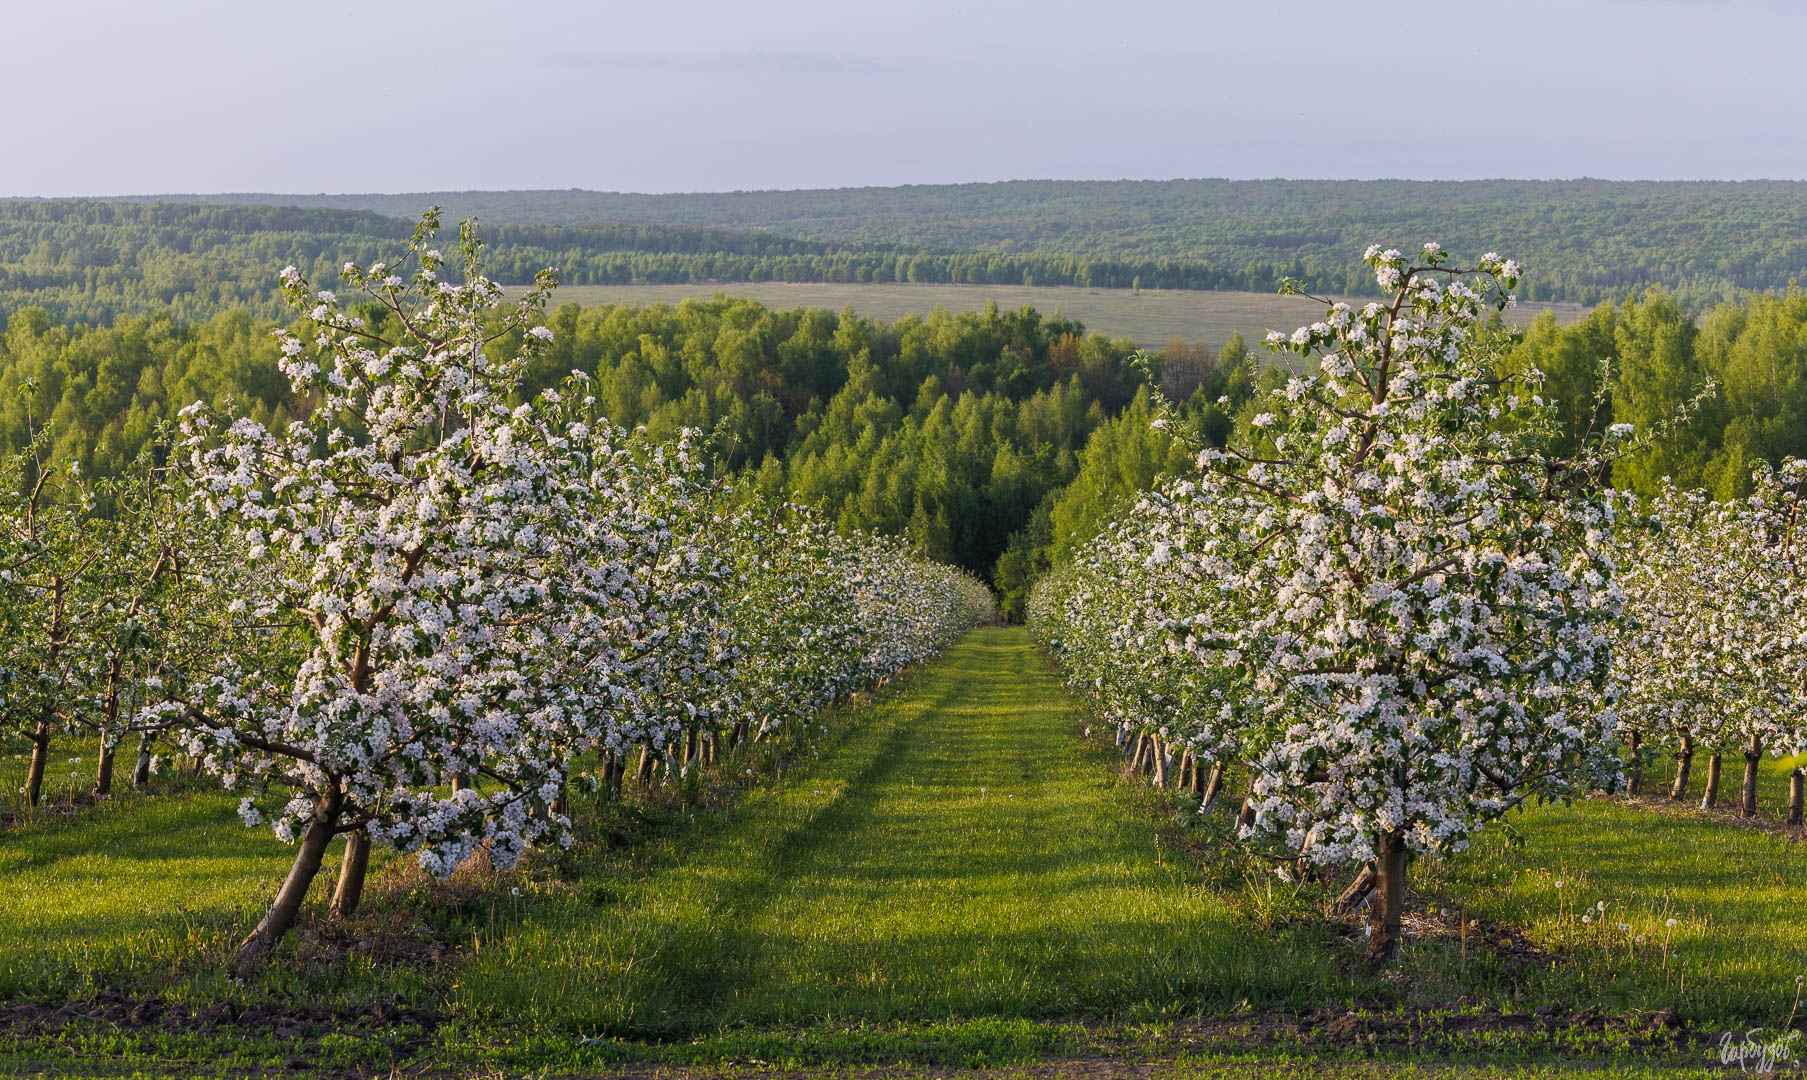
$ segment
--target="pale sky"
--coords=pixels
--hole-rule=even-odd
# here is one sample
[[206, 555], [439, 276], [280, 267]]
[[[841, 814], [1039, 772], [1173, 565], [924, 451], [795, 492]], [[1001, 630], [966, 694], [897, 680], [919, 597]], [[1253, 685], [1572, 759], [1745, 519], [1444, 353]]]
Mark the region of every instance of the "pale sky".
[[241, 0], [0, 0], [0, 94], [7, 105], [0, 154], [0, 195], [142, 194], [164, 192], [362, 192], [542, 188], [661, 192], [909, 184], [1036, 178], [1418, 178], [1807, 179], [1807, 104], [1800, 57], [1807, 44], [1807, 3], [1800, 0], [1446, 0], [1431, 3], [1175, 0], [830, 0], [599, 0], [266, 3]]

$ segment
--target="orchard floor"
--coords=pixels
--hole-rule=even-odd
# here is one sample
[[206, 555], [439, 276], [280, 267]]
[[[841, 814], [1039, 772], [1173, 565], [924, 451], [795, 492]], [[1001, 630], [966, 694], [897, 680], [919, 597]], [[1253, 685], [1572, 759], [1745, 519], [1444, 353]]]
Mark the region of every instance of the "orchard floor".
[[[436, 887], [395, 861], [378, 868], [367, 912], [348, 929], [308, 925], [266, 974], [243, 985], [222, 975], [223, 957], [286, 868], [286, 848], [236, 823], [233, 801], [184, 781], [167, 793], [14, 820], [0, 835], [0, 1075], [193, 1076], [885, 1075], [987, 1070], [1001, 1076], [1540, 1075], [1583, 1065], [1608, 1075], [1716, 1069], [1714, 1031], [1782, 1023], [1807, 958], [1807, 859], [1779, 835], [1601, 801], [1520, 816], [1523, 850], [1493, 844], [1464, 862], [1419, 868], [1414, 940], [1397, 969], [1375, 976], [1359, 963], [1359, 933], [1323, 918], [1326, 886], [1292, 886], [1228, 840], [1225, 813], [1202, 818], [1129, 776], [1020, 629], [985, 628], [865, 704], [686, 786], [615, 804], [579, 802], [580, 845], [508, 877], [474, 871]], [[1610, 902], [1607, 919], [1579, 921], [1583, 903]], [[1450, 909], [1485, 921], [1464, 941]]]

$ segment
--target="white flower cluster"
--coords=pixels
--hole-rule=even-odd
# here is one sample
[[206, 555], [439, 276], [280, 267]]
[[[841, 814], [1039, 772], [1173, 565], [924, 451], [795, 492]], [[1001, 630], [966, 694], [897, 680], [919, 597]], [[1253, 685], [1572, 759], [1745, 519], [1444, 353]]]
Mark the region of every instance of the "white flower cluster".
[[1432, 244], [1410, 265], [1397, 250], [1370, 249], [1367, 258], [1390, 303], [1329, 305], [1325, 318], [1269, 345], [1315, 358], [1314, 374], [1294, 376], [1254, 420], [1247, 442], [1201, 453], [1197, 477], [1170, 481], [1088, 548], [1072, 567], [1045, 580], [1031, 599], [1031, 618], [1076, 687], [1092, 695], [1109, 718], [1209, 760], [1245, 766], [1252, 780], [1244, 836], [1265, 839], [1318, 864], [1403, 861], [1403, 853], [1460, 851], [1479, 827], [1529, 798], [1563, 796], [1616, 775], [1608, 628], [1622, 607], [1607, 539], [1620, 503], [1587, 468], [1546, 454], [1549, 415], [1534, 393], [1538, 374], [1505, 372], [1472, 333], [1486, 312], [1505, 305], [1519, 267], [1490, 254], [1476, 270], [1455, 270]]
[[1718, 503], [1699, 491], [1681, 491], [1668, 484], [1649, 504], [1639, 527], [1621, 531], [1618, 557], [1629, 616], [1615, 631], [1615, 652], [1627, 689], [1620, 710], [1622, 734], [1673, 747], [1686, 764], [1698, 746], [1711, 752], [1744, 751], [1751, 781], [1762, 752], [1789, 756], [1807, 751], [1807, 624], [1807, 567], [1801, 551], [1803, 499], [1807, 492], [1807, 463], [1789, 458], [1778, 471], [1763, 465], [1754, 472], [1755, 492], [1746, 500]]

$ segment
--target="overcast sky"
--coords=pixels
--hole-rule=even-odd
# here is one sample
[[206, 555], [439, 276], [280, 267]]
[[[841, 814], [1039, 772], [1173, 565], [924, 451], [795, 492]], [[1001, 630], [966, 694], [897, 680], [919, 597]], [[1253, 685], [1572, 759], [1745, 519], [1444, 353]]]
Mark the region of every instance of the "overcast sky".
[[343, 192], [540, 188], [665, 192], [1057, 178], [1807, 178], [1807, 95], [1803, 91], [1807, 4], [1796, 0], [1452, 0], [1418, 3], [1241, 0], [886, 0], [599, 0], [249, 3], [244, 0], [5, 0], [0, 196], [234, 191]]

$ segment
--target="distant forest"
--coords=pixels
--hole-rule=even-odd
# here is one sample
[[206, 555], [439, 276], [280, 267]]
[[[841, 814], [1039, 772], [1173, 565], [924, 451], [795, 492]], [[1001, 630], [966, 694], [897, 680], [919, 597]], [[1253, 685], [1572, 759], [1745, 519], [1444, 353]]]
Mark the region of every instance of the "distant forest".
[[[547, 318], [556, 342], [540, 384], [574, 368], [592, 374], [608, 416], [668, 436], [687, 426], [713, 432], [720, 467], [750, 475], [762, 489], [820, 507], [841, 525], [907, 536], [925, 554], [990, 576], [1008, 616], [1020, 615], [1026, 586], [1162, 475], [1186, 470], [1197, 445], [1219, 445], [1252, 417], [1288, 370], [1254, 363], [1243, 342], [1171, 342], [1151, 357], [1062, 317], [987, 309], [879, 322], [851, 312], [769, 309], [748, 300], [720, 299], [676, 305], [560, 307]], [[329, 286], [342, 262], [392, 258], [413, 223], [375, 210], [62, 200], [0, 201], [0, 452], [19, 449], [32, 431], [49, 426], [55, 460], [96, 476], [116, 471], [186, 404], [199, 398], [275, 424], [308, 413], [276, 369], [272, 320], [290, 318], [275, 298], [275, 270], [291, 262]], [[1563, 278], [1556, 233], [1575, 238], [1577, 256], [1620, 268], [1623, 297], [1565, 328], [1547, 315], [1522, 332], [1489, 326], [1517, 363], [1542, 369], [1575, 440], [1592, 424], [1624, 419], [1646, 430], [1711, 380], [1720, 391], [1691, 421], [1615, 472], [1614, 482], [1646, 492], [1664, 475], [1728, 498], [1746, 494], [1752, 464], [1807, 453], [1807, 298], [1782, 254], [1802, 250], [1803, 184], [1549, 185], [1511, 184], [1527, 233], [1517, 241], [1435, 227], [1437, 200], [1392, 213], [1419, 223], [1375, 230], [1378, 237], [1441, 236], [1454, 247], [1531, 254], [1525, 294], [1548, 297], [1547, 280]], [[567, 194], [384, 197], [384, 212], [431, 199], [488, 219], [486, 269], [500, 281], [525, 282], [541, 266], [559, 266], [567, 282], [811, 279], [810, 274], [890, 274], [829, 280], [939, 280], [933, 274], [1084, 275], [1163, 267], [1218, 272], [1155, 252], [1142, 261], [1076, 254], [1079, 243], [1103, 245], [1111, 233], [1070, 231], [1075, 252], [928, 252], [907, 247], [939, 235], [921, 199], [965, 189], [897, 189], [893, 209], [853, 226], [864, 191], [668, 198], [698, 221], [510, 225], [504, 207], [550, 216], [564, 204], [575, 219], [586, 197], [610, 212], [660, 201]], [[1339, 195], [1346, 211], [1364, 185], [1245, 185], [1244, 223], [1278, 212], [1253, 196], [1288, 188]], [[995, 185], [972, 189], [991, 197], [1009, 189], [1080, 192], [1150, 191], [1163, 185]], [[970, 212], [972, 243], [995, 241], [1006, 221], [977, 201]], [[1339, 250], [1327, 233], [1262, 273], [1299, 275], [1311, 252]], [[766, 218], [728, 227], [706, 220], [705, 207], [763, 207]], [[1178, 425], [1154, 428], [1150, 380], [1178, 406]], [[1055, 243], [1057, 214], [1078, 211], [1051, 198], [1031, 239]], [[1576, 189], [1538, 218], [1523, 192]], [[1391, 185], [1400, 188], [1474, 196], [1489, 185]], [[1189, 227], [1137, 225], [1175, 250]], [[1637, 288], [1636, 265], [1665, 269], [1656, 292]], [[1709, 261], [1747, 276], [1714, 277], [1692, 269]], [[1659, 234], [1690, 237], [1657, 260]], [[821, 197], [817, 220], [785, 202]], [[845, 236], [825, 239], [838, 206]], [[1556, 267], [1534, 261], [1540, 243]]]
[[[189, 321], [240, 308], [265, 318], [280, 314], [275, 272], [292, 263], [319, 280], [329, 280], [344, 261], [370, 262], [393, 250], [415, 222], [372, 212], [318, 208], [107, 202], [88, 200], [0, 200], [0, 313], [39, 306], [61, 321], [105, 324], [120, 316], [168, 313]], [[505, 284], [528, 283], [540, 268], [557, 267], [564, 283], [577, 285], [718, 282], [890, 282], [1169, 288], [1271, 291], [1291, 268], [1263, 265], [1228, 271], [1197, 263], [1070, 254], [923, 251], [892, 246], [849, 247], [764, 233], [684, 225], [622, 224], [575, 227], [485, 224], [487, 272]]]
[[[1097, 273], [1091, 284], [1175, 287], [1268, 290], [1280, 276], [1294, 276], [1323, 291], [1362, 295], [1372, 289], [1358, 262], [1363, 247], [1378, 240], [1406, 248], [1434, 238], [1455, 252], [1506, 252], [1529, 266], [1523, 299], [1588, 303], [1624, 299], [1659, 284], [1693, 307], [1732, 298], [1741, 291], [1784, 289], [1807, 269], [1807, 182], [1476, 181], [1472, 182], [1179, 180], [1151, 182], [1014, 181], [1006, 183], [710, 194], [634, 195], [581, 191], [481, 192], [312, 196], [248, 194], [160, 196], [168, 200], [364, 209], [410, 219], [428, 204], [440, 204], [450, 219], [475, 214], [489, 224], [582, 225], [602, 223], [759, 231], [831, 246], [837, 250], [1067, 257], [1186, 269], [1193, 284], [1169, 285], [1152, 269], [1130, 271], [1128, 278]], [[1074, 283], [1049, 266], [1043, 284]]]

